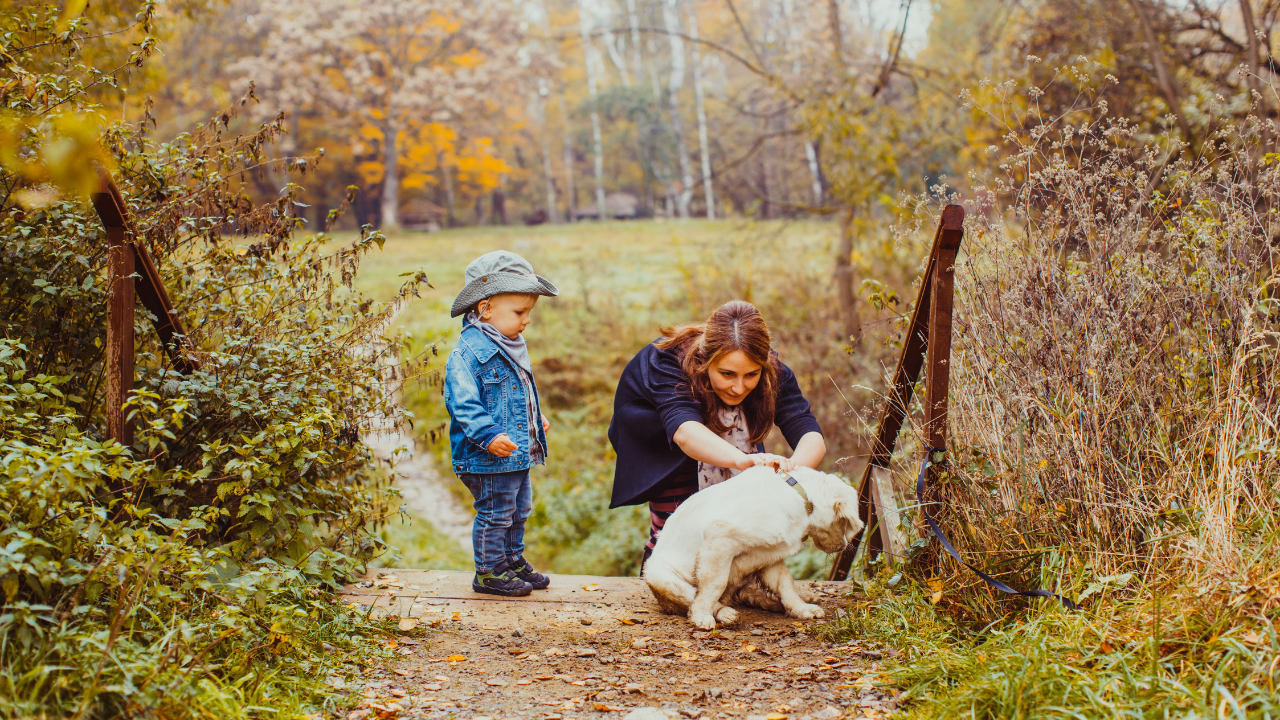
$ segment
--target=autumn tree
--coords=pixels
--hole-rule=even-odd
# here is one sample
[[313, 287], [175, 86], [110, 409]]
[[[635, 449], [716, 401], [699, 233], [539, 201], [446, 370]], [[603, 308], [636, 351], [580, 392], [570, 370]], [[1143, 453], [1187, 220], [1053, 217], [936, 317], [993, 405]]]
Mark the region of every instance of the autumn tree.
[[[463, 118], [495, 113], [507, 87], [535, 63], [523, 45], [518, 20], [501, 0], [336, 0], [296, 3], [285, 0], [262, 0], [259, 18], [271, 28], [261, 54], [240, 60], [235, 67], [245, 80], [257, 82], [266, 113], [279, 110], [320, 115], [363, 139], [374, 151], [365, 177], [381, 187], [381, 227], [398, 227], [407, 142], [420, 135], [423, 123], [451, 123]], [[439, 139], [439, 133], [428, 132], [426, 136]]]

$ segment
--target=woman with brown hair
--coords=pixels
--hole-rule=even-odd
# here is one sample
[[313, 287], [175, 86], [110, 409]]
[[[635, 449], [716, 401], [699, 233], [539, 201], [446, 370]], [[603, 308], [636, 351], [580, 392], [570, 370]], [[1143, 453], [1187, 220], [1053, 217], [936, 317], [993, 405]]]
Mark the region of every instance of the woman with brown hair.
[[[705, 323], [662, 328], [662, 337], [642, 349], [628, 364], [619, 382], [608, 436], [618, 456], [610, 508], [648, 502], [652, 521], [643, 559], [647, 559], [666, 520], [680, 504], [698, 490], [723, 481], [752, 466], [765, 465], [787, 472], [797, 465], [816, 468], [827, 452], [821, 431], [792, 373], [774, 353], [767, 324], [753, 304], [734, 300], [718, 308]], [[791, 458], [764, 452], [763, 441], [776, 424], [793, 450]]]

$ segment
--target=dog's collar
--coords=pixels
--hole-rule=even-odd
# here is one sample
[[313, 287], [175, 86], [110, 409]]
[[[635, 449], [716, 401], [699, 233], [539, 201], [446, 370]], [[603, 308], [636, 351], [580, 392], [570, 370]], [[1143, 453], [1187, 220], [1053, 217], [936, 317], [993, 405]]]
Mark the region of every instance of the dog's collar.
[[791, 474], [785, 472], [781, 474], [785, 477], [785, 482], [799, 493], [803, 500], [805, 505], [806, 513], [811, 515], [814, 507], [812, 501], [809, 499], [805, 490]]

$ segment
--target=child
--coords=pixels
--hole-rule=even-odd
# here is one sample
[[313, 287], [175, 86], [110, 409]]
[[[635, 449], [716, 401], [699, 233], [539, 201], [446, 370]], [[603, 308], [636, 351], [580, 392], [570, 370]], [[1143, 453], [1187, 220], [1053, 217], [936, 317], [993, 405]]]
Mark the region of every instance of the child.
[[558, 288], [537, 274], [523, 257], [507, 251], [494, 251], [475, 259], [465, 270], [466, 285], [452, 304], [452, 318], [466, 313], [460, 338], [447, 360], [444, 396], [451, 419], [450, 436], [453, 469], [475, 497], [473, 535], [476, 570], [473, 591], [504, 596], [523, 596], [549, 585], [550, 579], [536, 572], [523, 557], [525, 524], [532, 508], [530, 467], [545, 463], [547, 420], [542, 417], [523, 330], [531, 323], [531, 312], [539, 296], [557, 296]]

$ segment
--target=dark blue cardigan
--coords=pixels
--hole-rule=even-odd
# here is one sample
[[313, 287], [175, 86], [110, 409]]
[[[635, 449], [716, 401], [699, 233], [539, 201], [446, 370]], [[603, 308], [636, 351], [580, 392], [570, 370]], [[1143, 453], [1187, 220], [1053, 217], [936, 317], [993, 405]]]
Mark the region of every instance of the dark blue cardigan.
[[[661, 350], [652, 342], [639, 352], [627, 365], [619, 381], [608, 436], [617, 456], [611, 508], [645, 503], [662, 491], [663, 481], [678, 473], [696, 472], [696, 462], [683, 453], [673, 439], [676, 430], [686, 421], [705, 422], [700, 404], [689, 391], [686, 378], [674, 352]], [[790, 369], [779, 362], [778, 390], [774, 420], [792, 449], [808, 432], [822, 432]]]

